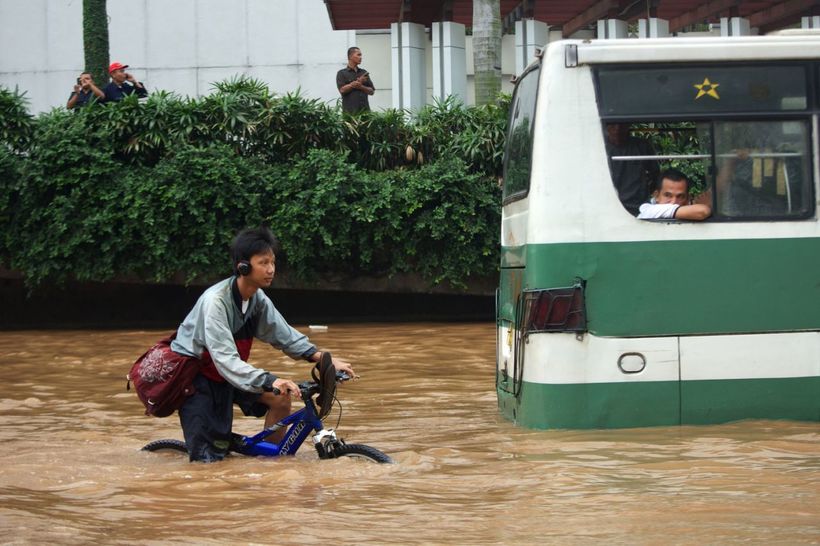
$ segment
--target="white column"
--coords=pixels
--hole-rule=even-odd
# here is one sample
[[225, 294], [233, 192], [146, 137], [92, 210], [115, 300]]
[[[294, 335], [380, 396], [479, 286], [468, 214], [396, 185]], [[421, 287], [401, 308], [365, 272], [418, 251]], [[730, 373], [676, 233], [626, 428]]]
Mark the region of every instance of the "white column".
[[515, 22], [515, 71], [516, 75], [521, 74], [528, 65], [535, 59], [536, 49], [543, 49], [549, 41], [549, 26], [543, 22], [530, 19]]
[[466, 50], [465, 25], [452, 22], [432, 22], [433, 97], [439, 100], [443, 100], [450, 96], [455, 96], [465, 103], [467, 99]]
[[639, 19], [639, 38], [653, 38], [668, 37], [670, 36], [669, 29], [669, 24], [668, 20], [656, 18], [651, 18], [647, 19]]
[[749, 20], [745, 18], [737, 17], [726, 18], [722, 16], [721, 21], [721, 26], [720, 28], [722, 37], [747, 36], [751, 35], [751, 30]]
[[391, 44], [393, 96], [393, 108], [417, 111], [426, 104], [425, 32], [423, 24], [405, 23], [391, 23]]
[[597, 39], [607, 39], [628, 38], [628, 29], [626, 21], [614, 19], [603, 19], [597, 21]]
[[812, 16], [808, 17], [801, 17], [801, 29], [820, 29], [820, 16]]

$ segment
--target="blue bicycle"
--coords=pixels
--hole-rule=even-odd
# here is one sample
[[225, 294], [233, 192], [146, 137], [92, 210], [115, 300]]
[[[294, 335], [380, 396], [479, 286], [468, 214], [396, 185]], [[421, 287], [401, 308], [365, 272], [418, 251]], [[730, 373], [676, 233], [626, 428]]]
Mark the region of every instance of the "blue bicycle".
[[[390, 457], [377, 449], [363, 444], [348, 444], [338, 438], [333, 428], [325, 428], [322, 420], [328, 415], [334, 402], [339, 402], [335, 395], [337, 383], [351, 379], [347, 374], [335, 371], [328, 354], [313, 370], [313, 380], [303, 382], [298, 385], [304, 406], [279, 422], [252, 436], [233, 434], [230, 450], [243, 455], [274, 457], [284, 455], [294, 455], [305, 441], [310, 433], [314, 432], [313, 443], [320, 459], [330, 459], [342, 457], [360, 458], [379, 463], [393, 463]], [[186, 442], [174, 439], [163, 439], [154, 441], [144, 446], [143, 450], [153, 452], [164, 450], [169, 450], [187, 453]], [[286, 427], [290, 427], [281, 442], [277, 443], [264, 440], [271, 434]]]

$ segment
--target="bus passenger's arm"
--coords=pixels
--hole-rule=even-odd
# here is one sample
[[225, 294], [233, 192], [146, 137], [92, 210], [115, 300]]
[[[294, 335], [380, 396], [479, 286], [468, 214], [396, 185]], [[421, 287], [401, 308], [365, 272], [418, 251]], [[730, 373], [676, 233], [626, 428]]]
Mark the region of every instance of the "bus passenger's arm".
[[678, 208], [675, 212], [674, 218], [680, 220], [688, 220], [699, 221], [704, 220], [711, 215], [711, 207], [704, 204], [694, 204], [690, 205], [685, 205]]

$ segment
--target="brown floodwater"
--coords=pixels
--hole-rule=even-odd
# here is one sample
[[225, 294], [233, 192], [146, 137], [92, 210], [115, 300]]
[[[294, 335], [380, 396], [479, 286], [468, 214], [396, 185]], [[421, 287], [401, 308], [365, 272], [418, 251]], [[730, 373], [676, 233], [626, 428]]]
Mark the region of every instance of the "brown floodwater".
[[[820, 423], [750, 421], [714, 426], [578, 431], [534, 431], [516, 427], [498, 416], [494, 388], [494, 328], [493, 324], [450, 324], [330, 325], [326, 332], [307, 332], [316, 343], [353, 362], [361, 380], [339, 387], [344, 412], [337, 431], [349, 442], [370, 444], [393, 456], [397, 465], [378, 465], [354, 459], [319, 461], [309, 444], [294, 457], [267, 459], [234, 456], [215, 464], [191, 464], [181, 454], [141, 452], [141, 445], [158, 438], [182, 438], [176, 418], [146, 418], [134, 393], [125, 391], [125, 375], [134, 359], [166, 331], [48, 331], [0, 332], [0, 530], [2, 543], [113, 544], [266, 544], [453, 544], [612, 543], [691, 544], [739, 542], [800, 544], [820, 542]], [[296, 380], [308, 377], [307, 363], [291, 361], [268, 346], [255, 345], [252, 362]], [[247, 434], [259, 430], [261, 420], [237, 417], [234, 429]], [[327, 418], [335, 426], [338, 409]]]

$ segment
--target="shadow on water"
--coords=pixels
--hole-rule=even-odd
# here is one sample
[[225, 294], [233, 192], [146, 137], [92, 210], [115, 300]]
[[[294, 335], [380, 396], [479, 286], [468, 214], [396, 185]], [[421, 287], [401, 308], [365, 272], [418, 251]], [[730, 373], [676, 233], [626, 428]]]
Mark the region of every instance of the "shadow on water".
[[[578, 431], [535, 431], [515, 427], [497, 416], [493, 377], [494, 327], [491, 323], [331, 324], [326, 332], [307, 332], [317, 344], [351, 360], [362, 379], [339, 388], [343, 411], [339, 432], [347, 441], [372, 445], [395, 457], [397, 465], [383, 466], [352, 460], [319, 461], [309, 448], [283, 460], [234, 457], [214, 465], [191, 464], [180, 455], [143, 453], [138, 448], [155, 438], [181, 438], [176, 418], [155, 419], [144, 416], [134, 394], [125, 391], [124, 376], [134, 358], [166, 331], [24, 331], [0, 333], [0, 400], [3, 464], [0, 468], [0, 531], [9, 543], [245, 543], [502, 544], [614, 542], [691, 544], [737, 542], [805, 544], [820, 541], [820, 424], [753, 420], [717, 426]], [[309, 368], [257, 343], [251, 362], [294, 379], [306, 378]], [[260, 420], [237, 417], [235, 429], [247, 434], [259, 428]], [[327, 419], [334, 426], [339, 416], [338, 407]]]

